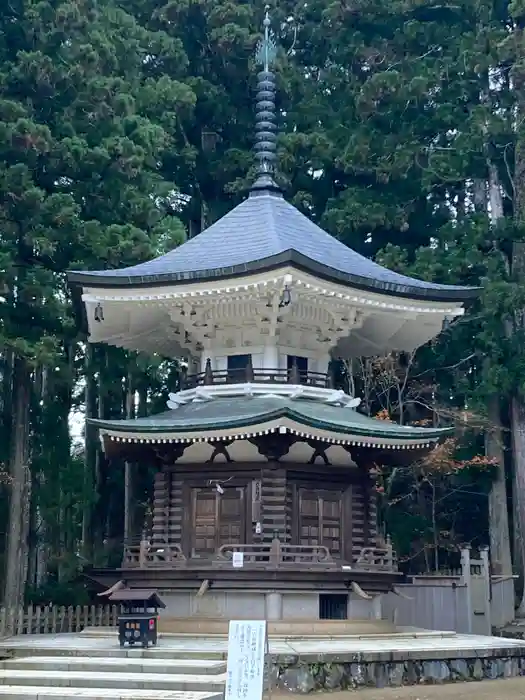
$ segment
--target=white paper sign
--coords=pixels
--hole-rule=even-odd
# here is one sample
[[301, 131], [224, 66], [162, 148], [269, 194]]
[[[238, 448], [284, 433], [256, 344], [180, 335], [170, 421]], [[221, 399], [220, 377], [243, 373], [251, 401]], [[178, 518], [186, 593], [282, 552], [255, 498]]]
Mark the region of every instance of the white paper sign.
[[264, 687], [265, 657], [267, 648], [266, 621], [262, 620], [252, 621], [237, 621], [231, 620], [229, 626], [227, 661], [227, 674], [225, 694], [225, 700], [262, 700]]
[[243, 568], [244, 562], [244, 554], [243, 552], [235, 551], [232, 556], [232, 562], [233, 568]]

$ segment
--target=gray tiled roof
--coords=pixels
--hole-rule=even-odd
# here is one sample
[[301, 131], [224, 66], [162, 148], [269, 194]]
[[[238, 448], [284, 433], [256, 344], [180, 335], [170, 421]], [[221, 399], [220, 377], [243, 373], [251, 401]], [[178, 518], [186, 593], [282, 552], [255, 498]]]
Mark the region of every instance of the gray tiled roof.
[[441, 300], [463, 300], [475, 296], [477, 292], [474, 288], [434, 284], [402, 275], [383, 267], [352, 250], [323, 230], [277, 193], [270, 190], [253, 191], [250, 196], [219, 220], [201, 233], [170, 252], [147, 262], [121, 269], [90, 272], [69, 272], [70, 283], [100, 286], [121, 286], [185, 282], [192, 280], [218, 279], [271, 269], [288, 263], [322, 277], [360, 288], [407, 297]]
[[189, 403], [178, 408], [149, 417], [133, 419], [111, 420], [89, 419], [90, 423], [102, 429], [146, 434], [162, 432], [184, 433], [246, 427], [283, 417], [289, 417], [304, 425], [339, 433], [398, 439], [406, 442], [440, 438], [452, 432], [447, 428], [429, 428], [401, 426], [395, 423], [368, 417], [352, 409], [327, 405], [317, 401], [284, 399], [279, 397], [250, 397], [236, 396], [216, 399], [212, 401]]

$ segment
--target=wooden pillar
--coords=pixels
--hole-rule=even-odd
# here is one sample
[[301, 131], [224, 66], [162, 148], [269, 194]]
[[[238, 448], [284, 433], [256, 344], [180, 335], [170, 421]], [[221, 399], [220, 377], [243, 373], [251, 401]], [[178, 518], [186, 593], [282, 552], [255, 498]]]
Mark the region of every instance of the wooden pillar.
[[364, 502], [364, 519], [363, 542], [363, 547], [369, 547], [371, 539], [371, 528], [372, 498], [372, 482], [367, 472], [364, 472], [362, 476], [362, 487]]
[[374, 465], [374, 458], [369, 449], [349, 448], [349, 453], [359, 469], [359, 478], [352, 490], [352, 521], [355, 527], [359, 521], [359, 532], [352, 533], [354, 556], [358, 556], [359, 552], [362, 548], [373, 547], [377, 545], [377, 496], [374, 486], [374, 480], [369, 473]]
[[154, 487], [153, 518], [152, 537], [152, 545], [167, 544], [169, 511], [169, 473], [164, 470], [160, 470], [155, 474]]
[[274, 468], [270, 467], [262, 469], [261, 482], [262, 524], [262, 530], [263, 542], [270, 545], [276, 536], [283, 544], [286, 540], [286, 470], [276, 464]]
[[169, 506], [168, 525], [169, 541], [171, 545], [178, 545], [182, 548], [183, 541], [182, 540], [183, 535], [182, 531], [183, 517], [183, 481], [177, 471], [171, 472]]

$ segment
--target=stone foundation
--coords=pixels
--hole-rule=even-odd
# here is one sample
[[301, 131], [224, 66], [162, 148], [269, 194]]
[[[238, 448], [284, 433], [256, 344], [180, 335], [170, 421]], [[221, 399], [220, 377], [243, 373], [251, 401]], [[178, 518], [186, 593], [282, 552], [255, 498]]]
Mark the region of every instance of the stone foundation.
[[[472, 635], [459, 635], [404, 628], [395, 633], [366, 635], [359, 634], [343, 637], [319, 636], [317, 627], [324, 623], [310, 623], [315, 627], [314, 634], [299, 634], [295, 637], [269, 636], [273, 687], [278, 692], [306, 693], [373, 687], [451, 683], [525, 676], [525, 642]], [[95, 669], [111, 658], [115, 664], [136, 665], [138, 659], [164, 661], [170, 669], [175, 662], [182, 664], [191, 659], [212, 664], [226, 660], [228, 645], [226, 634], [161, 634], [156, 649], [120, 649], [115, 628], [92, 628], [80, 634], [25, 635], [3, 640], [0, 646], [0, 659], [29, 658], [30, 663], [38, 665], [38, 657], [55, 658], [72, 666], [82, 657]], [[275, 623], [271, 625], [290, 627], [289, 623]]]
[[303, 663], [296, 661], [287, 664], [278, 662], [273, 667], [274, 687], [285, 691], [304, 694], [316, 691], [328, 691], [369, 687], [383, 688], [410, 685], [489, 680], [514, 677], [525, 675], [525, 657], [517, 655], [514, 648], [509, 656], [497, 658], [459, 658], [443, 660], [422, 660], [354, 662], [320, 661], [316, 663]]
[[[319, 620], [319, 593], [289, 590], [256, 590], [252, 591], [240, 590], [223, 591], [209, 590], [199, 599], [194, 591], [172, 591], [159, 589], [159, 595], [167, 607], [160, 614], [170, 618], [180, 618], [201, 617], [217, 619], [251, 619], [282, 620]], [[350, 592], [348, 596], [347, 616], [348, 620], [381, 620], [381, 596], [377, 596], [370, 600], [365, 600]], [[330, 589], [322, 594], [331, 594]]]

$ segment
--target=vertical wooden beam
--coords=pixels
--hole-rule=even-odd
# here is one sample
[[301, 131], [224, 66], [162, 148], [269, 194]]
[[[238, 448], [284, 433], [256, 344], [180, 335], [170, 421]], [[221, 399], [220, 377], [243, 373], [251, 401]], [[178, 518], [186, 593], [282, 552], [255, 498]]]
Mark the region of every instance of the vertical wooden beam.
[[277, 464], [262, 468], [261, 481], [262, 534], [264, 543], [271, 544], [276, 536], [283, 544], [286, 540], [287, 531], [286, 522], [286, 470]]
[[155, 474], [154, 485], [153, 516], [152, 539], [152, 544], [157, 545], [166, 544], [168, 535], [169, 501], [170, 499], [169, 488], [169, 473], [163, 468]]
[[371, 521], [371, 481], [367, 473], [363, 474], [363, 479], [361, 483], [364, 499], [364, 521], [363, 544], [364, 548], [370, 546], [371, 524], [370, 519]]
[[170, 475], [171, 479], [170, 488], [168, 521], [169, 543], [183, 546], [183, 512], [184, 508], [183, 497], [183, 481], [180, 475], [176, 471], [172, 471]]

